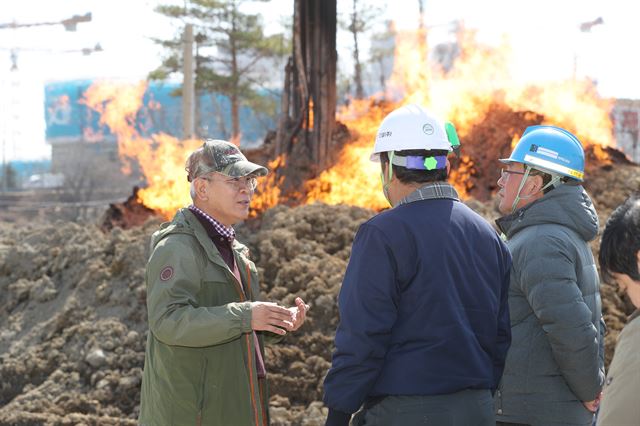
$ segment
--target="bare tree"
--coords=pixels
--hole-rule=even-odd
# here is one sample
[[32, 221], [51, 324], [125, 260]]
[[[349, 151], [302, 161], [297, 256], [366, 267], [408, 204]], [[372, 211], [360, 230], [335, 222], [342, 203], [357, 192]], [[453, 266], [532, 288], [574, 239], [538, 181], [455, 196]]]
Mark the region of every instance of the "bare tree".
[[393, 21], [387, 21], [386, 26], [386, 30], [378, 33], [374, 33], [371, 37], [370, 60], [372, 65], [376, 70], [378, 78], [382, 93], [386, 93], [386, 81], [392, 71], [395, 46], [395, 34], [396, 34]]
[[370, 30], [384, 10], [356, 0], [352, 0], [352, 7], [347, 19], [344, 18], [340, 19], [340, 27], [350, 32], [352, 36], [354, 45], [353, 46], [354, 73], [353, 77], [354, 81], [355, 92], [354, 96], [357, 100], [365, 97], [363, 82], [361, 54], [359, 44], [360, 37], [366, 32]]
[[358, 34], [364, 29], [363, 21], [358, 19], [358, 15], [357, 0], [353, 0], [353, 7], [351, 17], [351, 21], [349, 29], [352, 33], [354, 41], [354, 48], [353, 52], [354, 64], [354, 78], [356, 89], [356, 98], [360, 99], [364, 98], [364, 92], [362, 82], [362, 75], [359, 55], [358, 38]]
[[336, 64], [337, 60], [336, 45], [337, 6], [336, 0], [294, 0], [293, 52], [286, 66], [284, 89], [281, 108], [281, 117], [278, 127], [275, 150], [276, 155], [286, 154], [290, 161], [299, 161], [301, 168], [313, 171], [317, 171], [327, 166], [330, 162], [332, 135], [335, 121], [336, 99]]
[[419, 4], [419, 28], [420, 30], [424, 30], [425, 26], [424, 25], [424, 0], [418, 0]]

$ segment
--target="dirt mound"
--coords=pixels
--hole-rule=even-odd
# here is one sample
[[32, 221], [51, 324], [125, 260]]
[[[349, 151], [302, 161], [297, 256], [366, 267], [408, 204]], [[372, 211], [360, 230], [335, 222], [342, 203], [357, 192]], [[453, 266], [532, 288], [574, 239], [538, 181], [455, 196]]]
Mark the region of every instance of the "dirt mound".
[[[138, 414], [139, 391], [147, 330], [144, 279], [149, 237], [159, 223], [153, 220], [142, 227], [125, 230], [115, 228], [105, 234], [97, 227], [61, 222], [18, 228], [0, 227], [0, 352], [0, 424], [22, 425], [43, 424], [134, 424]], [[367, 210], [341, 206], [312, 205], [296, 208], [279, 207], [271, 210], [261, 218], [259, 229], [239, 227], [238, 231], [252, 248], [264, 278], [262, 288], [268, 299], [292, 305], [295, 295], [300, 295], [313, 306], [308, 323], [298, 334], [289, 336], [281, 345], [269, 348], [267, 357], [272, 386], [274, 424], [323, 424], [326, 414], [321, 403], [321, 380], [329, 366], [333, 334], [337, 321], [336, 298], [356, 227], [374, 213]]]
[[[469, 195], [484, 202], [491, 199], [492, 194], [496, 191], [501, 166], [497, 159], [509, 157], [512, 142], [515, 137], [520, 135], [529, 126], [541, 124], [545, 116], [529, 111], [516, 111], [501, 103], [496, 102], [488, 107], [485, 117], [481, 122], [473, 126], [461, 142], [461, 158], [452, 157], [453, 180], [458, 187], [464, 187]], [[455, 171], [465, 171], [468, 173], [459, 173]]]
[[[104, 234], [98, 227], [62, 222], [18, 228], [0, 225], [0, 424], [15, 425], [136, 424], [147, 328], [146, 319], [144, 276], [149, 238], [160, 222], [152, 220], [141, 227], [124, 230], [115, 228]], [[238, 227], [239, 239], [248, 244], [262, 276], [262, 289], [267, 299], [290, 305], [298, 294], [311, 305], [308, 322], [300, 331], [286, 337], [281, 344], [267, 348], [267, 364], [272, 390], [271, 411], [274, 425], [322, 425], [327, 413], [321, 402], [322, 381], [329, 367], [334, 333], [338, 321], [337, 296], [357, 227], [375, 213], [361, 208], [314, 204], [294, 208], [279, 206], [269, 210], [257, 220]], [[640, 174], [637, 166], [622, 165], [595, 170], [587, 184], [599, 211], [602, 226], [613, 208], [634, 190], [640, 192]], [[631, 308], [610, 285], [604, 283], [602, 290], [605, 317], [609, 330], [606, 357], [610, 359], [615, 340]], [[468, 200], [467, 204], [491, 221], [497, 216], [495, 201], [483, 202]]]
[[5, 424], [126, 424], [125, 419], [135, 424], [146, 331], [144, 275], [148, 237], [157, 223], [127, 231], [116, 229], [105, 235], [96, 227], [85, 227], [72, 223], [59, 223], [16, 229], [3, 227], [0, 242], [0, 375], [0, 421]]

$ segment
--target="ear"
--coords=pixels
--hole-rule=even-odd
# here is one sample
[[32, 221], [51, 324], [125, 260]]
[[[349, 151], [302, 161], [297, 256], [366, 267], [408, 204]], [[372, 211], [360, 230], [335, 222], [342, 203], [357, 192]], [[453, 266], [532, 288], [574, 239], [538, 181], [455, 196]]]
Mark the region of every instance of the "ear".
[[541, 192], [540, 191], [544, 185], [542, 176], [538, 175], [529, 176], [528, 185], [530, 185], [530, 194], [535, 194], [539, 192]]
[[206, 180], [202, 179], [196, 179], [194, 182], [196, 197], [203, 201], [207, 201], [208, 199], [208, 195], [207, 184]]
[[636, 253], [636, 257], [638, 266], [638, 270], [640, 271], [640, 251], [639, 249]]
[[450, 161], [449, 161], [447, 157], [446, 162], [446, 168], [447, 176], [449, 176], [451, 165]]

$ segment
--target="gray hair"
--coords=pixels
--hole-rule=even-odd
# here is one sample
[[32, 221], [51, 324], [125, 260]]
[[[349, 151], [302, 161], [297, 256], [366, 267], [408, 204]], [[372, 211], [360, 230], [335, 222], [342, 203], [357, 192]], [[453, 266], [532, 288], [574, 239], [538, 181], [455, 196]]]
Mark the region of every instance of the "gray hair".
[[196, 200], [196, 191], [194, 183], [194, 181], [191, 181], [190, 184], [190, 196], [193, 202], [194, 201]]
[[207, 154], [205, 144], [191, 153], [187, 159], [185, 166], [185, 170], [188, 172], [187, 180], [192, 183], [191, 187], [193, 188], [193, 180], [198, 177], [215, 170], [215, 163], [213, 163], [211, 156]]
[[210, 158], [205, 151], [205, 145], [204, 145], [192, 152], [186, 160], [185, 169], [187, 172], [187, 179], [190, 183], [190, 196], [193, 202], [196, 200], [196, 189], [194, 183], [195, 179], [211, 171], [212, 167]]

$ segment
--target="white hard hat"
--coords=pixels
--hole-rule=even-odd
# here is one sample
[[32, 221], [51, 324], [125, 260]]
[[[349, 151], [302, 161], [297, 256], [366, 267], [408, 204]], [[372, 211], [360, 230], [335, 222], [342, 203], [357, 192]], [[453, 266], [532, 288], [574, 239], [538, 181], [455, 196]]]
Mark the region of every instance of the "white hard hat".
[[371, 161], [379, 161], [380, 153], [384, 152], [410, 150], [443, 150], [451, 152], [453, 150], [443, 123], [418, 104], [409, 104], [394, 110], [383, 119], [377, 133], [373, 152], [370, 157]]

